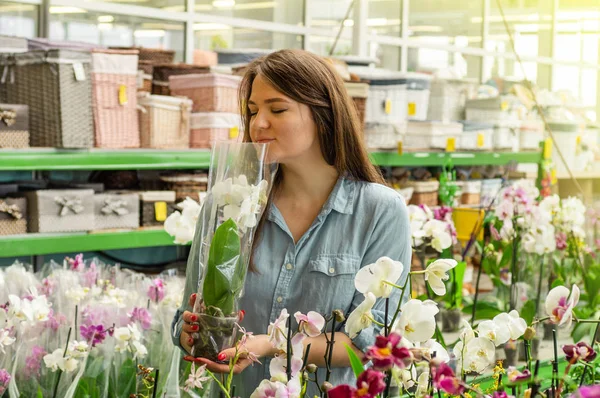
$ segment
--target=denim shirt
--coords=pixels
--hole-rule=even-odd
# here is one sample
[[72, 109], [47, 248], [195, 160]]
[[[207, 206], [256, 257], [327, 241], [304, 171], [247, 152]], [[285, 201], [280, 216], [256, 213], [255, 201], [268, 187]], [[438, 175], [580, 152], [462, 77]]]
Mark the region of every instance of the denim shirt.
[[[291, 317], [297, 311], [304, 313], [315, 311], [328, 316], [334, 309], [340, 309], [347, 315], [364, 300], [364, 296], [355, 290], [354, 279], [359, 268], [373, 263], [383, 255], [404, 263], [404, 269], [398, 284], [403, 284], [409, 273], [411, 261], [410, 228], [407, 211], [403, 198], [395, 191], [380, 184], [361, 182], [340, 178], [319, 214], [305, 234], [296, 243], [280, 212], [274, 204], [268, 209], [268, 218], [254, 256], [254, 262], [258, 271], [247, 275], [244, 294], [240, 301], [240, 309], [247, 311], [241, 326], [257, 335], [266, 333], [270, 322], [275, 321], [282, 309], [286, 308]], [[196, 236], [188, 259], [186, 287], [182, 307], [177, 311], [173, 323], [173, 340], [178, 347], [181, 330], [181, 312], [190, 309], [187, 304], [190, 294], [198, 289], [198, 236]], [[269, 378], [269, 358], [262, 358], [262, 363], [246, 368], [236, 381], [236, 395], [248, 398], [262, 380]], [[373, 344], [380, 328], [374, 324], [369, 328], [365, 329], [352, 340], [361, 351]], [[333, 385], [344, 384], [356, 384], [351, 368], [334, 368], [330, 380]], [[385, 322], [384, 300], [378, 299], [372, 311], [373, 318], [381, 323]], [[395, 288], [390, 300], [390, 314], [396, 308], [400, 298], [400, 292]], [[309, 383], [308, 396], [319, 395], [314, 383]], [[319, 369], [318, 380], [322, 383], [325, 379], [325, 369]], [[342, 326], [336, 330], [344, 331]]]

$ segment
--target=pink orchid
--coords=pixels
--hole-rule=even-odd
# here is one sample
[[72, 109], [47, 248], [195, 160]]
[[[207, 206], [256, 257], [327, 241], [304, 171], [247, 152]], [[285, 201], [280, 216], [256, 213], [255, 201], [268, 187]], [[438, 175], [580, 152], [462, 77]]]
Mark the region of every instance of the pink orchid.
[[387, 337], [379, 335], [377, 336], [375, 345], [370, 347], [366, 353], [366, 358], [372, 361], [374, 369], [385, 371], [391, 369], [394, 365], [404, 369], [412, 363], [412, 355], [410, 351], [407, 347], [403, 347], [400, 343], [402, 338], [399, 334], [393, 332]]
[[76, 271], [80, 271], [84, 269], [85, 265], [83, 255], [82, 253], [75, 255], [75, 259], [69, 258], [67, 258], [67, 261], [70, 266], [71, 270]]
[[545, 308], [547, 313], [550, 317], [551, 322], [560, 326], [565, 325], [567, 328], [571, 326], [573, 315], [573, 309], [578, 303], [580, 295], [580, 289], [575, 285], [573, 285], [571, 292], [564, 286], [558, 286], [552, 289], [548, 294], [545, 304]]
[[0, 369], [0, 396], [2, 396], [7, 389], [10, 382], [12, 378], [10, 374], [4, 369]]
[[305, 334], [309, 337], [316, 337], [320, 335], [322, 330], [325, 325], [325, 320], [323, 316], [318, 313], [313, 311], [309, 311], [306, 315], [298, 311], [294, 315], [295, 318], [299, 326], [300, 331]]
[[566, 359], [570, 362], [573, 360], [581, 360], [587, 362], [592, 362], [596, 358], [597, 354], [595, 350], [591, 346], [585, 342], [580, 342], [575, 345], [567, 345], [563, 346], [563, 351], [566, 355]]
[[570, 397], [571, 398], [596, 398], [600, 397], [600, 385], [596, 384], [598, 385], [583, 386], [581, 387], [573, 393]]
[[522, 372], [517, 369], [514, 367], [509, 367], [506, 372], [507, 376], [508, 379], [510, 383], [514, 383], [516, 384], [528, 381], [531, 379], [531, 373], [530, 371], [526, 369], [522, 371]]
[[563, 232], [558, 232], [556, 235], [556, 248], [559, 250], [565, 250], [567, 247], [567, 235]]
[[442, 362], [434, 361], [431, 369], [432, 371], [433, 383], [434, 387], [451, 395], [462, 395], [466, 390], [464, 385], [459, 378], [456, 377], [452, 369], [446, 363]]
[[147, 294], [150, 299], [155, 302], [160, 302], [158, 301], [164, 300], [163, 299], [165, 295], [165, 285], [161, 278], [155, 278], [151, 283], [151, 284], [148, 289]]

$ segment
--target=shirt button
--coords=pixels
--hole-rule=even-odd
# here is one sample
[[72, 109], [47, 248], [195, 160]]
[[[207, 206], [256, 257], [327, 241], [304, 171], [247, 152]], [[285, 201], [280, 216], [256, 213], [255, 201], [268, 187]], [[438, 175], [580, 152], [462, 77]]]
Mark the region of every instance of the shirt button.
[[330, 269], [329, 267], [329, 273], [333, 274], [334, 272], [335, 274], [335, 268], [331, 267]]
[[286, 265], [287, 270], [291, 270], [293, 267], [293, 265], [289, 263]]
[[279, 298], [278, 296], [276, 300], [278, 303], [282, 303], [283, 299], [280, 295]]

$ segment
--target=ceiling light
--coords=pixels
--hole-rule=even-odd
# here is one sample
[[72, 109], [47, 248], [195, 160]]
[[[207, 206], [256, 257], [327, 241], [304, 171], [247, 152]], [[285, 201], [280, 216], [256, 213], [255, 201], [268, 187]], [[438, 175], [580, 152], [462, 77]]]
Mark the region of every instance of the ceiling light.
[[87, 13], [87, 11], [83, 9], [75, 7], [63, 6], [50, 6], [49, 9], [50, 14], [66, 14], [83, 13]]
[[235, 5], [235, 1], [233, 0], [213, 0], [212, 2], [212, 6], [216, 8], [233, 8]]
[[157, 38], [164, 37], [166, 33], [164, 30], [138, 30], [134, 31], [134, 36], [137, 38]]
[[110, 23], [114, 22], [114, 16], [110, 15], [100, 15], [102, 16], [98, 16], [97, 21], [100, 23]]
[[100, 31], [109, 31], [113, 29], [113, 24], [111, 23], [99, 23], [97, 26]]

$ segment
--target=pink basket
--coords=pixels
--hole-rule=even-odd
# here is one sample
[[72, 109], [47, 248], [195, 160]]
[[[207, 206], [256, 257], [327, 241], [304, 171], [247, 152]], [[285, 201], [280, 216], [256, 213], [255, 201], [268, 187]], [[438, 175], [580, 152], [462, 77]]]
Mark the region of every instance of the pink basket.
[[240, 76], [217, 74], [210, 73], [208, 74], [194, 74], [178, 76], [171, 76], [169, 79], [169, 84], [172, 95], [183, 96], [190, 98], [193, 102], [192, 112], [216, 112], [239, 113], [238, 94], [238, 88], [241, 80]]
[[189, 147], [189, 132], [190, 110], [192, 105], [190, 100], [186, 98], [156, 95], [152, 95], [140, 91], [139, 95], [140, 113], [139, 111], [141, 145], [145, 148], [180, 149]]
[[190, 124], [190, 148], [211, 148], [212, 144], [217, 141], [235, 141], [239, 139], [241, 135], [239, 131], [239, 127], [241, 123], [240, 115], [229, 113], [195, 113], [191, 115]]
[[140, 146], [140, 139], [137, 109], [137, 84], [138, 50], [125, 51], [111, 50], [97, 50], [92, 53], [92, 100], [94, 115], [95, 137], [95, 146], [102, 148], [135, 148]]

